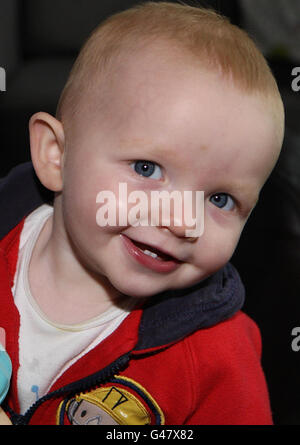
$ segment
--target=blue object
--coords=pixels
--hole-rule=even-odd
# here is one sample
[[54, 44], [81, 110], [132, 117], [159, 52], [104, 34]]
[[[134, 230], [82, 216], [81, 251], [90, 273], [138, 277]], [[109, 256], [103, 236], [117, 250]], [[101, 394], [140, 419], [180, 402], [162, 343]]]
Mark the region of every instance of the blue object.
[[5, 398], [9, 388], [11, 375], [12, 373], [12, 366], [11, 361], [8, 355], [1, 345], [0, 343], [0, 406], [1, 404]]

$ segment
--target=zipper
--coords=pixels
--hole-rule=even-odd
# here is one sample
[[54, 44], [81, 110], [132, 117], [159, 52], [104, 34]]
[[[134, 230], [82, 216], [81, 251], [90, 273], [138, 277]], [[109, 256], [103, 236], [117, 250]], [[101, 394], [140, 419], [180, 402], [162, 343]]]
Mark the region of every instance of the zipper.
[[27, 425], [35, 412], [42, 404], [50, 399], [58, 397], [64, 394], [68, 394], [70, 397], [80, 392], [84, 392], [107, 382], [109, 378], [113, 377], [117, 372], [126, 366], [130, 358], [130, 352], [120, 357], [114, 362], [103, 369], [91, 375], [80, 380], [76, 381], [45, 395], [38, 400], [28, 409], [24, 415], [15, 413], [9, 406], [4, 406], [10, 415], [13, 425]]

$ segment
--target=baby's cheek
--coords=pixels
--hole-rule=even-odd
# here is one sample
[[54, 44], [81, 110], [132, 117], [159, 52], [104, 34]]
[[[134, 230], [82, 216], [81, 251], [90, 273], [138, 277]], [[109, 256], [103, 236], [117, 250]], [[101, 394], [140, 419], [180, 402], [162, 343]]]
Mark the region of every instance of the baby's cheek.
[[[125, 183], [118, 183], [115, 181], [111, 186], [109, 190], [102, 190], [98, 193], [96, 198], [97, 206], [96, 216], [97, 224], [101, 227], [111, 228], [111, 232], [124, 230], [128, 227], [148, 226], [151, 225], [151, 213], [153, 209], [151, 205], [151, 199], [150, 194], [140, 190], [133, 190]], [[155, 207], [155, 214], [160, 213]]]
[[231, 232], [226, 230], [212, 231], [206, 231], [198, 242], [196, 260], [199, 267], [205, 270], [208, 274], [212, 274], [224, 266], [229, 261], [233, 254], [239, 239], [239, 234], [235, 232]]

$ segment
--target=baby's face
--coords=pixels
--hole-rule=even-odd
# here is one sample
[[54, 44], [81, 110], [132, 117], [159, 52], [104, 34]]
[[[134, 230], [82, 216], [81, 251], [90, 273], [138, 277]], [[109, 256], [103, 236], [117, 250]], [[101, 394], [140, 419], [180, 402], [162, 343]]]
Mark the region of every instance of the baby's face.
[[[259, 192], [278, 156], [280, 143], [276, 137], [275, 123], [262, 99], [241, 92], [216, 74], [200, 71], [199, 67], [183, 63], [175, 58], [167, 63], [158, 61], [148, 54], [135, 61], [132, 65], [120, 68], [111, 81], [105, 103], [98, 107], [87, 102], [79, 117], [75, 118], [68, 136], [68, 152], [65, 160], [62, 202], [64, 219], [62, 223], [76, 247], [82, 263], [92, 271], [106, 278], [120, 292], [128, 295], [144, 297], [169, 289], [188, 287], [211, 275], [229, 261], [234, 251], [245, 223], [258, 198]], [[204, 191], [204, 232], [199, 238], [187, 239], [184, 234], [188, 228], [182, 220], [180, 226], [176, 226], [176, 217], [171, 214], [170, 224], [153, 226], [115, 225], [100, 227], [95, 218], [101, 205], [95, 201], [100, 191], [111, 191], [116, 195], [117, 210], [133, 207], [137, 203], [119, 202], [119, 183], [127, 184], [127, 197], [134, 191], [144, 191], [150, 202], [151, 190], [171, 192]], [[137, 243], [141, 243], [162, 250], [178, 260], [169, 262], [149, 257], [138, 248]]]

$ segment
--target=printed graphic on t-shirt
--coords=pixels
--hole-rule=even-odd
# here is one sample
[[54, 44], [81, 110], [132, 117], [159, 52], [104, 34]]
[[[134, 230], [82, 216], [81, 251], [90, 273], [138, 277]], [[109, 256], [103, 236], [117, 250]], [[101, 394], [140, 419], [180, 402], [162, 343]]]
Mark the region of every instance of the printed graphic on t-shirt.
[[32, 385], [31, 390], [31, 392], [35, 394], [36, 398], [36, 402], [39, 398], [39, 387], [36, 385]]

